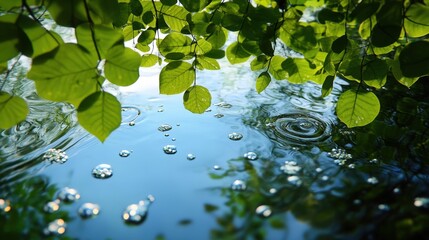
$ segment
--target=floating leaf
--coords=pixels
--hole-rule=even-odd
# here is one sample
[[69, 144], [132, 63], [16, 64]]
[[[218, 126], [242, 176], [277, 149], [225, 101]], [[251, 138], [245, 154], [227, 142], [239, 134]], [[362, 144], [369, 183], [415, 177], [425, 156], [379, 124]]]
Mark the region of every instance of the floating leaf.
[[97, 92], [92, 94], [83, 100], [79, 106], [77, 110], [77, 115], [79, 123], [83, 127], [89, 132], [98, 138], [102, 143], [109, 136], [112, 131], [118, 128], [121, 122], [121, 106], [118, 100], [114, 96], [109, 93], [105, 92]]
[[5, 92], [0, 92], [0, 129], [7, 129], [13, 126], [26, 119], [26, 117], [29, 113], [29, 109], [27, 104], [25, 100], [17, 96], [13, 96]]
[[182, 92], [188, 89], [195, 79], [195, 70], [192, 65], [186, 62], [180, 61], [174, 61], [169, 63], [161, 70], [159, 78], [159, 88], [161, 94], [177, 94]]
[[258, 93], [262, 93], [260, 92], [264, 91], [271, 81], [271, 77], [268, 72], [262, 72], [258, 77], [256, 80], [256, 89]]
[[196, 85], [187, 89], [183, 96], [183, 100], [185, 108], [194, 113], [199, 113], [199, 114], [203, 113], [210, 107], [211, 103], [211, 97], [210, 93], [207, 88], [197, 85]]
[[405, 46], [401, 52], [399, 56], [400, 69], [401, 69], [403, 76], [412, 78], [427, 75], [429, 74], [429, 42], [423, 41], [416, 41], [418, 42], [413, 42]]
[[370, 92], [358, 92], [354, 90], [348, 90], [341, 94], [338, 100], [336, 110], [338, 118], [350, 128], [359, 126], [363, 126], [368, 124], [372, 122], [377, 116], [380, 110], [380, 103], [377, 97], [374, 93]]
[[122, 46], [116, 46], [118, 47], [111, 48], [106, 57], [106, 61], [104, 69], [106, 78], [111, 82], [117, 85], [122, 86], [127, 86], [133, 84], [138, 79], [139, 75], [139, 69], [141, 62], [141, 57], [138, 53], [134, 51], [129, 48], [125, 48]]

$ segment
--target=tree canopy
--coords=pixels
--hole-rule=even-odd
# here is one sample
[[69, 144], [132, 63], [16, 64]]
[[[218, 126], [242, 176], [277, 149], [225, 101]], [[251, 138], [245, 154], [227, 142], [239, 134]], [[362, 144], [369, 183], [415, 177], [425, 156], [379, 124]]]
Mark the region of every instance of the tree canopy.
[[[72, 103], [76, 109], [79, 123], [88, 131], [103, 141], [121, 124], [121, 106], [117, 98], [103, 89], [103, 84], [106, 80], [118, 86], [129, 86], [138, 80], [140, 68], [147, 68], [159, 64], [163, 66], [159, 76], [159, 90], [161, 94], [183, 94], [184, 107], [193, 113], [202, 113], [212, 104], [209, 90], [197, 83], [196, 71], [220, 70], [219, 59], [226, 58], [231, 64], [250, 63], [250, 69], [258, 74], [255, 83], [256, 91], [260, 93], [274, 80], [287, 81], [298, 85], [310, 81], [322, 85], [322, 96], [329, 95], [337, 78], [349, 81], [351, 87], [340, 95], [336, 108], [337, 117], [349, 127], [366, 126], [378, 116], [381, 106], [376, 93], [388, 82], [397, 82], [409, 88], [417, 81], [429, 74], [429, 16], [429, 0], [275, 0], [79, 0], [9, 0], [0, 2], [0, 73], [4, 74], [0, 82], [0, 129], [10, 128], [26, 118], [29, 111], [28, 103], [12, 90], [8, 92], [3, 90], [15, 61], [22, 55], [31, 58], [31, 66], [26, 78], [33, 80], [39, 96], [48, 100]], [[51, 23], [74, 29], [75, 39], [66, 43], [60, 32], [51, 29]], [[127, 41], [132, 41], [132, 48], [124, 46]]]

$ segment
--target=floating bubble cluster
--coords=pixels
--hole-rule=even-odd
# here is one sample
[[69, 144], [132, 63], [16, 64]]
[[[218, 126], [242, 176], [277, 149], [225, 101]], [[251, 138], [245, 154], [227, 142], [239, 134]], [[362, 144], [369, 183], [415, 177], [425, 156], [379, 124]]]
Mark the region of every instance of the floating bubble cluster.
[[163, 151], [167, 154], [175, 154], [177, 151], [177, 149], [175, 145], [167, 145], [163, 147]]
[[284, 173], [291, 175], [297, 174], [301, 169], [301, 167], [297, 165], [298, 164], [294, 161], [285, 161], [284, 165], [279, 168], [283, 171], [284, 171]]
[[66, 187], [62, 189], [58, 192], [58, 194], [57, 198], [62, 201], [66, 203], [70, 203], [75, 201], [79, 199], [80, 197], [80, 195], [76, 189]]
[[221, 170], [222, 168], [222, 167], [218, 165], [214, 165], [213, 168], [215, 170]]
[[189, 160], [193, 160], [197, 157], [193, 154], [189, 153], [187, 156], [187, 159]]
[[224, 114], [218, 113], [217, 113], [213, 115], [215, 118], [220, 118], [224, 117]]
[[[337, 148], [333, 148], [328, 154], [329, 157], [333, 158], [335, 163], [341, 166], [346, 164], [346, 161], [350, 159], [352, 159], [352, 155], [347, 153], [346, 150]], [[348, 166], [351, 168], [354, 168], [354, 165], [351, 166], [353, 167]]]
[[302, 180], [297, 176], [289, 176], [287, 179], [287, 181], [293, 185], [299, 187], [297, 186], [301, 186], [302, 182]]
[[329, 124], [318, 118], [314, 116], [307, 114], [297, 113], [295, 114], [284, 114], [273, 118], [274, 124], [266, 125], [269, 127], [274, 127], [274, 132], [276, 136], [282, 139], [290, 140], [296, 142], [300, 143], [315, 142], [320, 142], [325, 140], [330, 137], [331, 133], [331, 128]]
[[254, 152], [248, 152], [243, 155], [245, 159], [246, 158], [248, 160], [252, 160], [250, 161], [256, 160], [258, 159], [258, 155]]
[[233, 132], [228, 135], [228, 136], [230, 140], [237, 141], [242, 139], [243, 137], [244, 136], [240, 133]]
[[100, 211], [100, 207], [98, 204], [90, 203], [85, 203], [81, 205], [81, 206], [78, 210], [78, 214], [83, 218], [89, 218], [94, 217], [98, 215]]
[[131, 152], [128, 150], [122, 150], [119, 152], [119, 156], [123, 157], [127, 157], [130, 156]]
[[168, 124], [163, 124], [159, 126], [158, 129], [159, 131], [164, 132], [168, 131], [172, 129], [172, 126]]
[[60, 208], [60, 202], [57, 198], [57, 200], [51, 201], [45, 204], [44, 208], [43, 208], [46, 213], [52, 213], [58, 211]]
[[10, 201], [9, 200], [1, 199], [0, 200], [0, 211], [3, 212], [9, 212], [11, 209]]
[[45, 235], [50, 235], [48, 236], [57, 235], [61, 235], [65, 233], [66, 229], [66, 224], [64, 220], [62, 219], [56, 219], [48, 224], [48, 225], [43, 231]]
[[272, 212], [271, 208], [269, 207], [271, 206], [265, 205], [261, 205], [256, 208], [255, 212], [257, 215], [265, 218], [271, 216]]
[[124, 211], [122, 215], [123, 220], [127, 223], [134, 224], [138, 224], [142, 223], [145, 219], [147, 215], [149, 208], [150, 204], [154, 201], [154, 197], [150, 194], [147, 198], [147, 199], [139, 201], [139, 203], [129, 205]]
[[371, 184], [375, 184], [374, 185], [378, 183], [379, 182], [377, 178], [375, 177], [371, 177], [367, 179], [367, 182]]
[[245, 182], [242, 180], [235, 180], [231, 185], [231, 189], [235, 191], [242, 191], [246, 190], [247, 186]]
[[99, 164], [92, 170], [92, 174], [95, 178], [104, 179], [110, 178], [113, 174], [113, 171], [110, 165], [108, 164]]
[[58, 163], [62, 164], [66, 162], [68, 159], [66, 152], [60, 149], [49, 149], [43, 156], [43, 160], [48, 161], [52, 163]]

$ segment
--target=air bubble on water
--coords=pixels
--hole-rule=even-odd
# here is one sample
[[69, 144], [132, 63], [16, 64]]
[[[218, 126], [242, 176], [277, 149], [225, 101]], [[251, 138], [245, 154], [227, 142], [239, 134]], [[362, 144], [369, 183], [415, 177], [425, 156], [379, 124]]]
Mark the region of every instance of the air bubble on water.
[[351, 163], [353, 164], [349, 164], [348, 167], [348, 168], [353, 169], [355, 168], [355, 164]]
[[363, 202], [359, 199], [354, 199], [353, 202], [353, 204], [358, 205], [359, 205]]
[[416, 197], [414, 201], [414, 206], [417, 207], [429, 208], [429, 198], [423, 197]]
[[98, 204], [90, 203], [83, 203], [78, 210], [78, 213], [81, 218], [89, 218], [94, 217], [98, 215], [100, 211], [100, 207]]
[[276, 194], [277, 193], [277, 189], [275, 188], [270, 188], [269, 191], [270, 194]]
[[298, 164], [294, 161], [285, 161], [284, 165], [283, 165], [279, 168], [285, 173], [291, 175], [293, 175], [297, 173], [301, 170], [301, 167], [297, 165]]
[[373, 164], [377, 164], [378, 163], [378, 159], [374, 158], [373, 160], [372, 158], [369, 162]]
[[164, 132], [168, 131], [172, 129], [172, 126], [168, 124], [163, 124], [159, 126], [158, 129], [159, 131]]
[[218, 113], [217, 113], [213, 115], [215, 118], [220, 118], [224, 117], [224, 114]]
[[62, 201], [66, 203], [70, 203], [75, 201], [79, 199], [80, 197], [80, 195], [77, 190], [73, 188], [66, 187], [62, 189], [58, 192], [57, 198]]
[[92, 174], [95, 178], [104, 179], [110, 178], [113, 174], [113, 171], [110, 165], [108, 164], [99, 164], [92, 170]]
[[240, 133], [233, 132], [228, 135], [228, 136], [230, 140], [237, 141], [242, 139], [243, 137], [244, 136]]
[[322, 168], [319, 167], [314, 170], [318, 173], [319, 173], [323, 171]]
[[194, 160], [196, 157], [194, 154], [190, 153], [187, 155], [187, 159], [190, 160]]
[[255, 212], [258, 216], [265, 217], [265, 218], [271, 216], [272, 212], [271, 208], [269, 207], [271, 206], [265, 205], [261, 205], [256, 208]]
[[9, 200], [1, 199], [0, 200], [0, 210], [1, 212], [5, 212], [5, 213], [10, 211], [11, 209], [11, 205]]
[[252, 160], [250, 161], [256, 160], [258, 159], [258, 155], [254, 152], [248, 152], [244, 154], [244, 158], [248, 159], [246, 160]]
[[66, 162], [68, 159], [66, 152], [61, 149], [52, 149], [54, 148], [47, 150], [43, 156], [43, 160], [48, 161], [52, 163], [58, 163], [62, 164]]
[[217, 165], [214, 165], [213, 168], [215, 170], [221, 170], [222, 169], [221, 166]]
[[245, 182], [242, 180], [236, 179], [238, 180], [234, 180], [234, 181], [231, 185], [231, 189], [235, 191], [242, 191], [246, 190], [247, 187]]
[[163, 147], [163, 151], [167, 154], [175, 154], [177, 151], [177, 149], [175, 145], [167, 145]]
[[330, 178], [326, 175], [325, 175], [321, 177], [321, 180], [324, 181], [328, 181], [329, 179]]
[[378, 183], [378, 179], [375, 177], [371, 177], [367, 179], [367, 182], [371, 184], [377, 184]]
[[45, 235], [61, 235], [65, 233], [66, 229], [66, 224], [64, 220], [62, 219], [56, 219], [48, 224], [48, 225], [43, 231]]
[[302, 180], [297, 176], [289, 176], [287, 179], [287, 181], [293, 185], [298, 186], [300, 186], [302, 184]]
[[132, 151], [126, 150], [122, 150], [119, 152], [119, 156], [123, 157], [127, 157], [130, 156], [131, 152]]
[[328, 154], [328, 156], [336, 160], [333, 162], [341, 166], [344, 165], [345, 165], [346, 161], [352, 158], [352, 155], [347, 153], [346, 150], [338, 148], [333, 148]]
[[397, 194], [401, 193], [401, 189], [397, 187], [393, 189], [393, 193]]
[[131, 121], [127, 124], [130, 126], [135, 126], [135, 122], [133, 121]]
[[158, 108], [157, 112], [164, 112], [164, 108], [160, 107], [161, 108]]
[[177, 123], [176, 126], [180, 126], [180, 123]]
[[382, 211], [386, 211], [390, 210], [390, 209], [389, 205], [385, 204], [379, 204], [378, 207], [378, 209]]
[[169, 137], [170, 135], [167, 133], [164, 134], [165, 137]]
[[211, 112], [213, 110], [210, 109], [208, 109], [204, 112]]
[[139, 201], [140, 202], [136, 204], [132, 204], [127, 207], [122, 214], [122, 218], [126, 223], [133, 224], [141, 224], [145, 219], [147, 215], [149, 208], [150, 204], [154, 201], [154, 197], [150, 194], [147, 198], [147, 199]]
[[176, 141], [176, 138], [173, 138], [170, 140], [175, 141]]
[[230, 104], [225, 102], [221, 102], [213, 105], [215, 105], [215, 106], [223, 108], [230, 108], [233, 106]]
[[44, 212], [48, 213], [52, 213], [58, 211], [60, 207], [60, 202], [57, 198], [57, 200], [51, 201], [45, 204], [44, 209], [43, 207]]

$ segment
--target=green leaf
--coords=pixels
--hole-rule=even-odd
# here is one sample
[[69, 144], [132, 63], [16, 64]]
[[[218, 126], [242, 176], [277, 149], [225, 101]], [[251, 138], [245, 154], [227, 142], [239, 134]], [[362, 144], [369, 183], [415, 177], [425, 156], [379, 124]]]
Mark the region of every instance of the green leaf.
[[17, 96], [12, 96], [5, 92], [0, 92], [0, 129], [7, 129], [13, 126], [26, 119], [26, 117], [29, 113], [29, 109], [27, 104], [25, 100]]
[[75, 27], [87, 21], [87, 17], [85, 7], [84, 0], [62, 1], [64, 0], [45, 0], [45, 6], [48, 11], [50, 15], [55, 21], [59, 25], [70, 27]]
[[210, 107], [211, 103], [211, 97], [210, 93], [207, 88], [197, 85], [196, 85], [187, 89], [183, 96], [183, 100], [185, 108], [190, 111], [194, 113], [199, 113], [199, 114], [203, 113]]
[[203, 56], [198, 56], [197, 58], [197, 62], [204, 68], [202, 69], [211, 70], [218, 70], [220, 69], [220, 65], [219, 64], [215, 59]]
[[80, 125], [84, 128], [89, 132], [95, 136], [102, 142], [110, 135], [110, 133], [120, 126], [121, 120], [121, 106], [118, 100], [114, 96], [109, 93], [105, 92], [95, 92], [83, 100], [79, 106], [77, 110], [77, 115]]
[[142, 57], [140, 66], [143, 67], [151, 67], [155, 65], [159, 60], [158, 56], [157, 56], [153, 54], [145, 54], [147, 55], [143, 55]]
[[8, 62], [4, 62], [0, 63], [0, 74], [2, 74], [8, 70]]
[[20, 28], [17, 27], [15, 23], [20, 15], [17, 14], [7, 14], [0, 17], [0, 47], [1, 51], [0, 58], [0, 62], [8, 61], [16, 56], [20, 53], [20, 45], [30, 45], [30, 41], [21, 41], [25, 38], [20, 37], [25, 35]]
[[129, 4], [129, 8], [130, 8], [132, 14], [136, 16], [138, 16], [142, 15], [143, 11], [143, 7], [140, 1], [141, 0], [130, 0]]
[[159, 45], [159, 50], [161, 54], [167, 58], [169, 58], [169, 54], [171, 56], [172, 53], [180, 53], [184, 56], [188, 55], [191, 51], [191, 49], [192, 39], [180, 33], [173, 32], [168, 35], [163, 39]]
[[227, 38], [227, 34], [223, 28], [219, 26], [216, 26], [215, 30], [209, 35], [206, 40], [211, 43], [212, 47], [212, 48], [217, 49], [223, 47], [226, 42]]
[[106, 57], [106, 62], [104, 68], [106, 78], [111, 82], [117, 85], [122, 86], [127, 86], [132, 84], [138, 80], [139, 74], [139, 69], [141, 62], [141, 57], [138, 53], [134, 51], [129, 48], [125, 48], [122, 46], [116, 46], [118, 47], [111, 48]]
[[155, 40], [155, 33], [156, 35], [155, 29], [149, 28], [141, 33], [138, 39], [138, 42], [142, 44], [147, 45], [151, 43]]
[[120, 28], [124, 26], [127, 22], [130, 14], [130, 11], [129, 4], [124, 2], [120, 2], [119, 4], [118, 2], [118, 14], [114, 16], [113, 25]]
[[413, 42], [405, 46], [401, 52], [399, 56], [400, 69], [401, 69], [403, 76], [411, 78], [423, 76], [429, 74], [429, 42], [423, 41], [416, 41], [418, 42]]
[[192, 65], [186, 62], [180, 61], [174, 61], [169, 63], [161, 70], [159, 78], [159, 88], [161, 94], [177, 94], [182, 92], [188, 89], [195, 79], [195, 70]]
[[286, 58], [276, 55], [271, 58], [269, 66], [269, 72], [274, 78], [278, 80], [282, 80], [286, 78], [287, 74], [287, 72], [283, 67], [283, 62], [287, 61], [286, 60]]
[[260, 55], [258, 56], [252, 60], [250, 64], [252, 72], [253, 71], [257, 71], [267, 67], [268, 66], [268, 62], [270, 58], [271, 57], [269, 57], [265, 55]]
[[343, 21], [344, 19], [344, 13], [335, 12], [327, 8], [324, 8], [318, 12], [317, 15], [317, 19], [320, 23], [325, 24], [326, 21], [334, 22], [339, 23]]
[[177, 0], [160, 0], [163, 5], [167, 6], [171, 6], [177, 4]]
[[336, 110], [338, 118], [350, 128], [359, 126], [363, 126], [368, 124], [372, 122], [377, 116], [380, 110], [380, 103], [377, 97], [374, 93], [370, 92], [357, 92], [354, 90], [348, 90], [341, 94], [338, 100]]
[[33, 51], [31, 57], [36, 57], [42, 54], [50, 51], [62, 44], [63, 42], [60, 36], [56, 32], [46, 30], [43, 26], [38, 23], [30, 18], [24, 15], [20, 15], [16, 24], [22, 29], [29, 39], [32, 46]]
[[375, 14], [378, 9], [380, 5], [380, 3], [378, 2], [369, 2], [371, 3], [364, 2], [360, 2], [353, 10], [349, 16], [349, 17], [351, 20], [355, 20], [360, 23], [368, 19], [373, 15]]
[[196, 47], [196, 51], [197, 55], [203, 55], [211, 51], [212, 50], [212, 46], [210, 42], [209, 42], [204, 39], [199, 39], [197, 42]]
[[325, 79], [322, 86], [322, 97], [326, 97], [327, 96], [331, 93], [333, 89], [333, 85], [335, 77], [336, 76], [328, 75]]
[[132, 26], [130, 25], [127, 26], [123, 28], [123, 32], [124, 40], [127, 41], [131, 40], [138, 36], [141, 31], [139, 30], [133, 30]]
[[251, 55], [251, 54], [247, 52], [239, 42], [233, 42], [233, 43], [229, 45], [226, 51], [226, 54], [227, 58], [231, 64], [235, 64], [242, 63], [247, 61]]
[[106, 58], [106, 54], [112, 47], [116, 45], [123, 46], [123, 35], [119, 31], [105, 25], [91, 25], [88, 23], [79, 25], [76, 29], [76, 37], [79, 44], [87, 49], [92, 55], [98, 59], [97, 51], [98, 51], [102, 59]]
[[94, 92], [98, 88], [98, 84], [97, 60], [78, 44], [67, 43], [59, 46], [56, 50], [49, 53], [41, 55], [33, 59], [31, 70], [28, 72], [27, 77], [35, 81], [38, 94], [42, 97], [54, 101], [69, 101], [83, 98]]
[[429, 6], [425, 5], [421, 3], [417, 2], [410, 5], [405, 14], [406, 15], [404, 19], [404, 25], [406, 32], [409, 37], [422, 37], [428, 34], [429, 34], [429, 23], [427, 17], [429, 14]]
[[258, 77], [256, 80], [256, 89], [258, 93], [262, 93], [260, 92], [264, 91], [271, 81], [271, 77], [268, 72], [262, 72]]
[[185, 10], [186, 9], [180, 6], [174, 5], [173, 6], [165, 7], [163, 9], [163, 17], [165, 21], [166, 24], [174, 31], [180, 32], [184, 27], [188, 25], [187, 20], [187, 16], [189, 12]]
[[332, 47], [331, 47], [333, 52], [336, 53], [340, 53], [345, 50], [346, 50], [348, 44], [348, 40], [347, 35], [343, 35], [332, 42]]
[[401, 70], [400, 65], [399, 59], [400, 51], [398, 50], [395, 55], [395, 59], [391, 60], [388, 62], [391, 68], [391, 71], [396, 80], [400, 83], [409, 88], [419, 79], [418, 77], [408, 78], [409, 77], [404, 77]]
[[374, 46], [379, 47], [384, 47], [389, 45], [397, 41], [399, 37], [402, 30], [402, 2], [398, 2], [394, 1], [395, 2], [390, 2], [384, 4], [381, 8], [377, 14], [377, 23], [372, 30], [371, 35], [371, 42]]
[[179, 0], [180, 2], [184, 7], [187, 11], [192, 12], [198, 12], [203, 9], [208, 5], [209, 1], [210, 0]]
[[282, 67], [287, 71], [288, 75], [287, 80], [292, 83], [304, 83], [308, 81], [314, 81], [315, 79], [314, 77], [316, 70], [310, 67], [310, 63], [305, 59], [299, 58], [288, 58], [287, 60], [282, 63]]
[[239, 31], [241, 26], [242, 20], [242, 16], [237, 15], [233, 14], [225, 14], [222, 19], [222, 26], [226, 29], [230, 31]]

